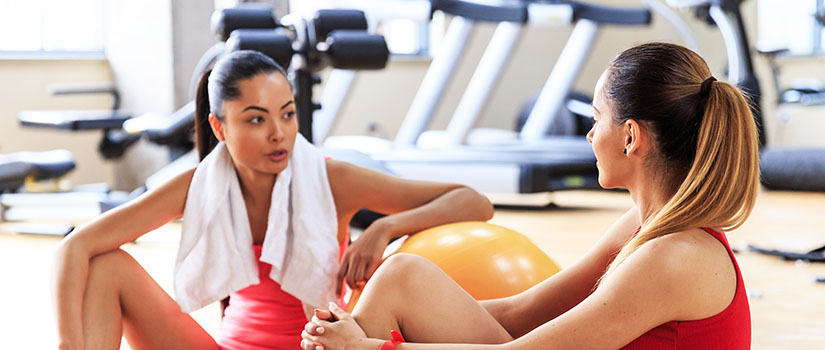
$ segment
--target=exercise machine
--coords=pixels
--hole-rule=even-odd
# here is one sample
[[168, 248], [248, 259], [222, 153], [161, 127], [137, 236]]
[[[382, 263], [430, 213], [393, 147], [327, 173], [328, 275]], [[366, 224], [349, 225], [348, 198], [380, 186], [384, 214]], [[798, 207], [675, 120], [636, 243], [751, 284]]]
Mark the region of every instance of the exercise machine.
[[[647, 8], [612, 8], [571, 1], [497, 2], [477, 2], [453, 0], [431, 1], [431, 11], [440, 11], [453, 17], [442, 45], [446, 49], [435, 56], [394, 141], [361, 136], [329, 137], [324, 144], [327, 148], [348, 148], [361, 151], [382, 162], [397, 175], [408, 178], [463, 183], [491, 195], [504, 194], [520, 194], [539, 193], [568, 189], [599, 188], [594, 156], [590, 144], [582, 137], [545, 137], [546, 132], [565, 103], [565, 99], [593, 44], [600, 25], [647, 25], [652, 15]], [[475, 144], [467, 143], [470, 132], [509, 58], [521, 30], [526, 25], [564, 26], [574, 25], [573, 31], [521, 133], [516, 137], [493, 137], [494, 141]], [[497, 23], [497, 28], [459, 104], [447, 130], [436, 137], [425, 136], [425, 132], [466, 42], [475, 21]]]

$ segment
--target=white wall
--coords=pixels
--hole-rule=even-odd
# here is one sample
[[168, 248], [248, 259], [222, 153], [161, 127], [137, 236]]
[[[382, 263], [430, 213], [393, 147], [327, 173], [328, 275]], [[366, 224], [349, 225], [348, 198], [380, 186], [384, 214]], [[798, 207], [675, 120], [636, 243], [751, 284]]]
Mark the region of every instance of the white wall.
[[[111, 65], [115, 82], [123, 96], [123, 108], [137, 115], [148, 113], [167, 115], [189, 101], [189, 83], [193, 69], [199, 57], [215, 40], [209, 29], [209, 21], [215, 2], [196, 0], [159, 0], [129, 1], [109, 0], [107, 4], [107, 56]], [[146, 178], [155, 172], [168, 162], [168, 153], [166, 148], [142, 141], [137, 146], [131, 148], [117, 166], [114, 186], [119, 189], [129, 190], [142, 184]]]
[[190, 93], [190, 82], [192, 78], [193, 70], [204, 51], [218, 41], [216, 36], [211, 35], [210, 20], [215, 5], [212, 1], [194, 0], [174, 0], [172, 4], [172, 27], [173, 31], [172, 42], [172, 53], [174, 77], [174, 104], [177, 109], [190, 101], [192, 97]]

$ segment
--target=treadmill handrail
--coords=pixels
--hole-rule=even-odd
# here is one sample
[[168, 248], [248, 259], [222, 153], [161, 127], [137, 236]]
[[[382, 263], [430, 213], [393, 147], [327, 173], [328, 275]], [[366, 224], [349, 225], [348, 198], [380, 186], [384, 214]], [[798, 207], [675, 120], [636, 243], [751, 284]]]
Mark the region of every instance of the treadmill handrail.
[[512, 22], [525, 23], [528, 19], [527, 2], [503, 2], [500, 4], [487, 4], [461, 0], [431, 0], [431, 12], [438, 11], [476, 21], [497, 22]]
[[525, 1], [513, 2], [507, 1], [496, 4], [475, 2], [467, 0], [432, 0], [431, 11], [441, 11], [452, 15], [459, 16], [476, 21], [501, 22], [511, 22], [526, 23], [530, 16], [530, 5], [545, 6], [570, 6], [573, 10], [573, 21], [585, 19], [602, 24], [627, 25], [645, 25], [650, 24], [652, 16], [650, 11], [647, 7], [632, 8], [634, 7], [622, 8], [595, 5], [574, 1]]
[[651, 23], [651, 14], [650, 9], [645, 7], [637, 8], [621, 8], [587, 4], [582, 2], [566, 1], [574, 8], [573, 12], [574, 21], [581, 19], [585, 19], [602, 24], [627, 25], [646, 25]]

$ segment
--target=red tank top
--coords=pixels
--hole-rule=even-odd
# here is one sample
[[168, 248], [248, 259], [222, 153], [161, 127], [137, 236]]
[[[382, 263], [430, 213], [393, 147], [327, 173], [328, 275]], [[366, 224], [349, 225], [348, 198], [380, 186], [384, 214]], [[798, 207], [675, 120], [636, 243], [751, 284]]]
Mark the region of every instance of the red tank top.
[[[259, 284], [249, 286], [230, 294], [230, 303], [225, 309], [221, 327], [221, 332], [217, 342], [221, 349], [268, 350], [294, 350], [300, 348], [301, 332], [307, 320], [300, 300], [282, 290], [278, 283], [269, 278], [272, 266], [260, 260], [262, 245], [254, 245], [253, 247], [258, 264]], [[339, 259], [347, 248], [348, 238], [341, 243]]]
[[645, 333], [627, 345], [622, 349], [729, 349], [733, 350], [742, 349], [750, 349], [751, 337], [751, 323], [749, 305], [741, 273], [737, 262], [726, 238], [723, 233], [704, 228], [704, 230], [722, 243], [725, 247], [735, 268], [737, 279], [735, 295], [728, 307], [716, 315], [704, 319], [691, 321], [671, 321], [658, 326]]

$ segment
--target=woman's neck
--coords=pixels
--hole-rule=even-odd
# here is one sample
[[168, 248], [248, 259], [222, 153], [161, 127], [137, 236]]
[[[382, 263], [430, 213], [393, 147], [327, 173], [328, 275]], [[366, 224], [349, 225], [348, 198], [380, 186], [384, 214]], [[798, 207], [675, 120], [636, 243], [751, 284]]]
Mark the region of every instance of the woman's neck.
[[278, 175], [269, 174], [258, 172], [252, 169], [236, 166], [236, 169], [243, 197], [248, 205], [259, 205], [271, 201], [272, 191]]
[[627, 188], [630, 193], [632, 199], [639, 211], [640, 217], [640, 222], [644, 223], [648, 219], [661, 209], [668, 201], [672, 194], [665, 190], [662, 181], [657, 180], [656, 174], [647, 174], [636, 179]]

